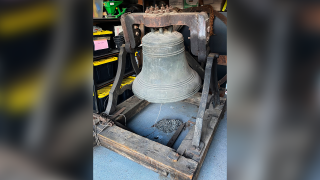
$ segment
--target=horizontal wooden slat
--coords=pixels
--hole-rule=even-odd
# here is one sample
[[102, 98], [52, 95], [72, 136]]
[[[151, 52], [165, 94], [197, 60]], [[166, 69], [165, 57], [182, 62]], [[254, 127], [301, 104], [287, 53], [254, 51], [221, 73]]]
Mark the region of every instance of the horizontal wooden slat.
[[175, 177], [176, 179], [191, 180], [198, 165], [196, 161], [181, 156], [176, 160], [168, 158], [170, 157], [174, 157], [178, 155], [173, 149], [163, 145], [159, 143], [140, 136], [136, 134], [125, 130], [116, 126], [112, 126], [107, 128], [107, 129], [99, 134], [99, 138], [102, 145], [132, 160], [148, 168], [164, 175], [170, 173], [171, 177]]
[[138, 113], [149, 104], [149, 102], [144, 100], [142, 100], [136, 97], [137, 96], [132, 96], [132, 97], [123, 102], [117, 106], [115, 112], [116, 112], [124, 107], [126, 107], [125, 111], [122, 113], [120, 113], [125, 115], [125, 118], [121, 115], [116, 118], [115, 121], [117, 121], [123, 124], [125, 124], [125, 120], [128, 122], [132, 117]]

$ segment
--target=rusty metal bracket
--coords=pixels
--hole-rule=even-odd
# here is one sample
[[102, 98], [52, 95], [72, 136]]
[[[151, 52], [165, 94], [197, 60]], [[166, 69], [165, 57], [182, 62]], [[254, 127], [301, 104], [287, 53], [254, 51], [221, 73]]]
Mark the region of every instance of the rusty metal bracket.
[[[96, 142], [97, 145], [100, 146], [101, 146], [101, 144], [99, 138], [99, 134], [103, 131], [108, 127], [110, 127], [114, 125], [114, 122], [112, 120], [108, 119], [105, 118], [99, 115], [94, 113], [93, 116], [93, 122], [94, 128], [93, 132], [94, 138]], [[98, 131], [97, 127], [100, 123], [103, 127], [98, 133]]]
[[218, 65], [222, 65], [227, 66], [227, 55], [220, 55], [218, 59], [217, 60]]
[[113, 126], [114, 124], [114, 122], [110, 119], [104, 117], [98, 114], [94, 113], [93, 114], [93, 125], [96, 126], [100, 124], [109, 126]]
[[[210, 17], [208, 29], [207, 30], [210, 34], [210, 36], [214, 35], [213, 28], [213, 24], [215, 16], [218, 17], [227, 27], [227, 17], [226, 17], [217, 11], [213, 9], [214, 8], [210, 5], [205, 5], [197, 7], [192, 7], [184, 9], [182, 9], [175, 7], [172, 9], [179, 13], [186, 12], [205, 12], [209, 14], [209, 19]], [[178, 26], [177, 28], [179, 28]]]

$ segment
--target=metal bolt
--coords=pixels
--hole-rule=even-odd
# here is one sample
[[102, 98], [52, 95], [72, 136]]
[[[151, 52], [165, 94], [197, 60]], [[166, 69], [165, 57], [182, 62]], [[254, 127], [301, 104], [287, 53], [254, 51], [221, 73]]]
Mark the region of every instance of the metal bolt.
[[190, 37], [187, 38], [190, 39]]
[[163, 34], [163, 28], [159, 28], [159, 33], [162, 34]]
[[170, 12], [169, 7], [170, 6], [166, 5], [166, 8], [165, 12], [168, 13]]

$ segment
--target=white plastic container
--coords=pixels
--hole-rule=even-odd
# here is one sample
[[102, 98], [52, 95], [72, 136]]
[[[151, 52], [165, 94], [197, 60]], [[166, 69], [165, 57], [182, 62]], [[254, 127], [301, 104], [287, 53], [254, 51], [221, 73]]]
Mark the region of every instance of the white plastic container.
[[103, 0], [93, 0], [93, 18], [102, 18], [103, 14]]

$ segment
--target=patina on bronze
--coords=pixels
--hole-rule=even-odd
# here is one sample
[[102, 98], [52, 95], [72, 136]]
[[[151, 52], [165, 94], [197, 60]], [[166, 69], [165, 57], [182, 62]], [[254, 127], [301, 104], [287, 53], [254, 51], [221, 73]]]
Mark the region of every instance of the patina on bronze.
[[199, 91], [201, 87], [201, 80], [199, 76], [188, 64], [186, 59], [184, 43], [182, 34], [176, 31], [171, 32], [172, 27], [167, 29], [163, 28], [159, 28], [159, 30], [149, 33], [142, 38], [142, 48], [144, 57], [143, 62], [143, 66], [141, 71], [133, 83], [132, 89], [134, 94], [141, 99], [143, 99], [153, 103], [167, 103], [180, 101], [190, 97]]

